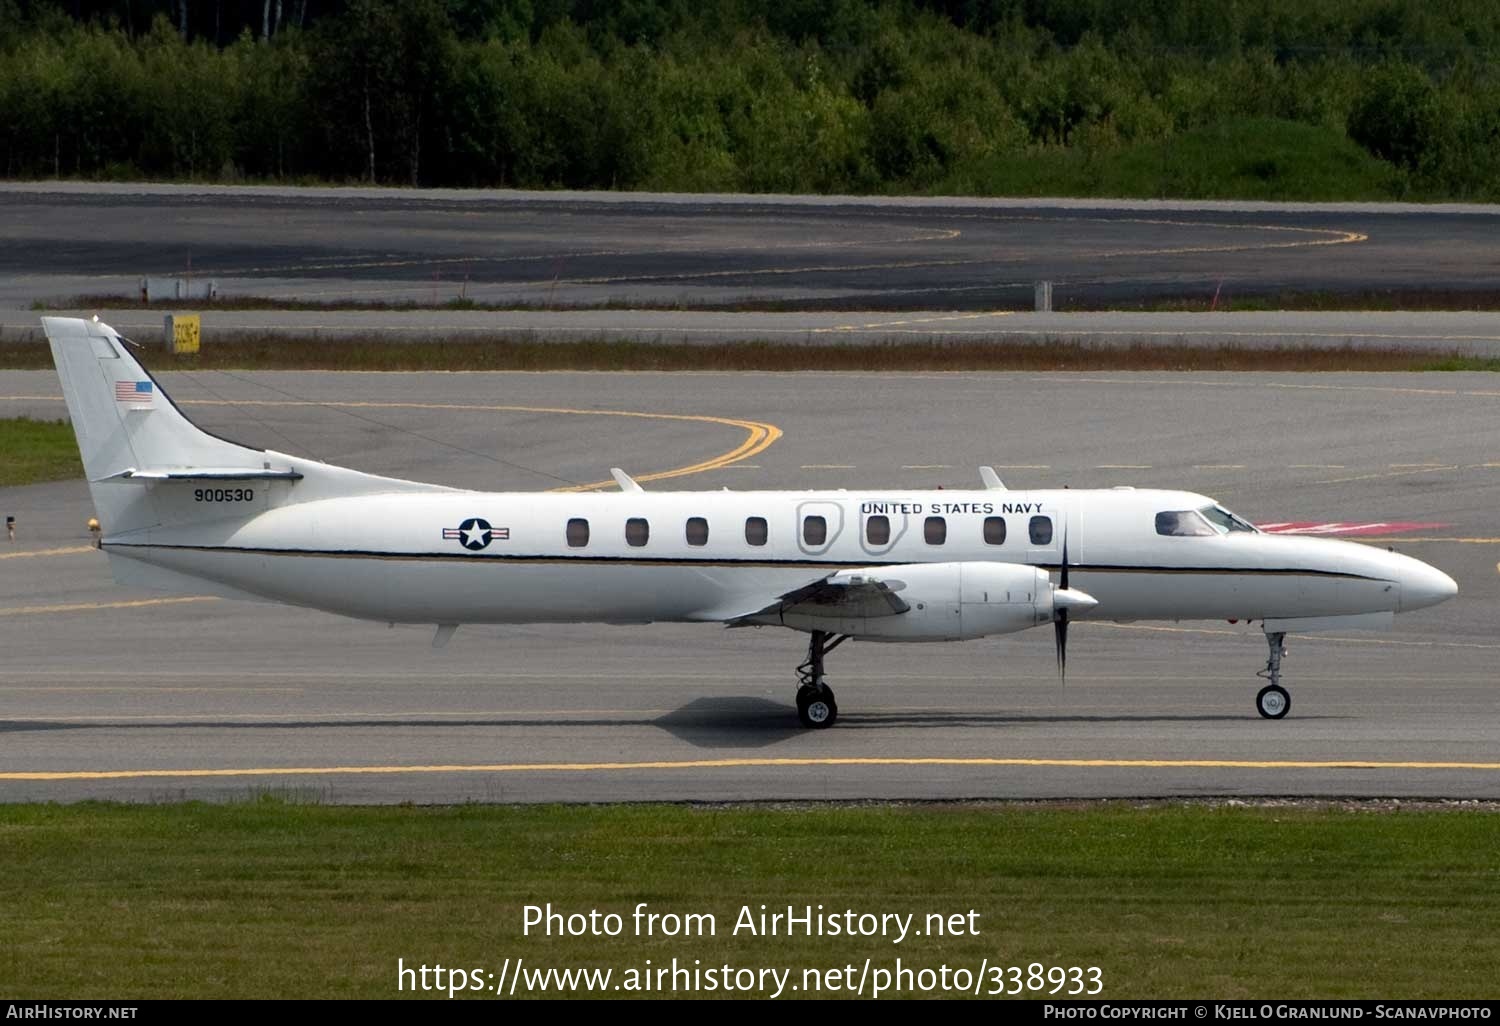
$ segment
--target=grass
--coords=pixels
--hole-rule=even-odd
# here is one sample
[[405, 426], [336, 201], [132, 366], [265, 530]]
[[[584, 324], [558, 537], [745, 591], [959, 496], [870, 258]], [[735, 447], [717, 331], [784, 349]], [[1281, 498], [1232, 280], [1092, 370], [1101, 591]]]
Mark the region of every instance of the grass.
[[71, 425], [65, 421], [46, 421], [22, 418], [0, 418], [0, 487], [14, 486], [79, 477], [84, 472]]
[[[803, 345], [781, 342], [735, 342], [697, 344], [599, 339], [569, 342], [541, 341], [524, 334], [458, 341], [396, 340], [387, 337], [326, 339], [246, 334], [218, 336], [196, 356], [173, 356], [157, 349], [146, 358], [155, 370], [330, 370], [353, 371], [583, 370], [602, 371], [1085, 371], [1112, 370], [1197, 371], [1359, 371], [1500, 370], [1500, 359], [1469, 356], [1457, 351], [1410, 347], [1307, 346], [1249, 347], [1143, 341], [1133, 345], [1107, 346], [1061, 339]], [[53, 365], [46, 343], [13, 343], [0, 346], [0, 369], [47, 369]]]
[[[706, 966], [883, 966], [1027, 964], [1099, 966], [1106, 997], [1494, 997], [1500, 909], [1500, 813], [1194, 805], [750, 807], [629, 806], [388, 808], [328, 807], [269, 800], [227, 805], [41, 805], [0, 807], [0, 992], [35, 997], [393, 997], [398, 961], [498, 970], [505, 958], [524, 957], [533, 965], [627, 967], [699, 959]], [[739, 908], [762, 905], [919, 914], [979, 911], [979, 937], [910, 937], [899, 947], [881, 939], [730, 936]], [[614, 938], [522, 936], [522, 906], [550, 902], [558, 911], [626, 914], [626, 935]], [[641, 901], [657, 912], [716, 914], [717, 936], [689, 939], [631, 937], [628, 914]]]

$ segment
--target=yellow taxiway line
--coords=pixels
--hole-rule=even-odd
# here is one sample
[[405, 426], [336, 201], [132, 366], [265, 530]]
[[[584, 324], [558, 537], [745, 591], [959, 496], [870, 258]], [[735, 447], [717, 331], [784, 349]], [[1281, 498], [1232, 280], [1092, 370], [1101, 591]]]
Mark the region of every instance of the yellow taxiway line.
[[0, 616], [15, 616], [120, 609], [218, 601], [216, 596], [181, 596], [175, 597], [120, 601], [112, 602], [92, 602], [26, 606], [0, 607]]
[[86, 545], [4, 553], [0, 553], [0, 560], [46, 557], [54, 556], [85, 553], [94, 551], [94, 546]]
[[1381, 770], [1500, 771], [1500, 763], [1349, 760], [1238, 760], [1072, 759], [905, 757], [833, 757], [825, 758], [739, 758], [702, 760], [576, 763], [520, 763], [387, 766], [255, 767], [209, 769], [174, 769], [0, 772], [0, 781], [73, 781], [181, 778], [227, 778], [291, 776], [554, 773], [604, 773], [613, 772], [704, 770], [745, 768], [884, 767], [1065, 768], [1312, 770]]

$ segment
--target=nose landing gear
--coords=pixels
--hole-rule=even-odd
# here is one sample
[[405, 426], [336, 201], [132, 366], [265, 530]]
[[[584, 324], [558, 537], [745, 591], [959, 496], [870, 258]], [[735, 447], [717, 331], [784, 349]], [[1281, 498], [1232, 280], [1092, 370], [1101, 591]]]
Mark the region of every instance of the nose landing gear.
[[1285, 632], [1267, 632], [1266, 637], [1269, 648], [1269, 657], [1265, 668], [1258, 672], [1258, 676], [1269, 681], [1268, 685], [1262, 688], [1256, 696], [1256, 707], [1261, 716], [1270, 719], [1279, 719], [1284, 717], [1290, 709], [1290, 697], [1286, 689], [1280, 686], [1280, 670], [1281, 660], [1285, 653], [1284, 642]]
[[838, 711], [833, 692], [824, 681], [824, 656], [848, 639], [848, 635], [832, 635], [823, 631], [812, 631], [810, 640], [807, 660], [798, 667], [797, 709], [799, 717], [804, 726], [815, 729], [826, 729], [836, 722]]

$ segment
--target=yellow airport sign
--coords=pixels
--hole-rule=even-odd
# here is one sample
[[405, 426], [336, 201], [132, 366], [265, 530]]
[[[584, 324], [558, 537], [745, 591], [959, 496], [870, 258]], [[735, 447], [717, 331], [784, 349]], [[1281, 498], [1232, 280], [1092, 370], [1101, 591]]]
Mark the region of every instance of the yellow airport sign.
[[201, 315], [169, 315], [165, 319], [165, 340], [169, 351], [175, 354], [195, 354], [199, 352], [201, 336]]

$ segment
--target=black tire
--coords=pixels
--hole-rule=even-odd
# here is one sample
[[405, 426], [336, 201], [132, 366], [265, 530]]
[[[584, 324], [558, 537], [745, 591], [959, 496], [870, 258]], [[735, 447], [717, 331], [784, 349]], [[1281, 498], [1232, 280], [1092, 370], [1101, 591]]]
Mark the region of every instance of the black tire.
[[832, 690], [825, 686], [801, 688], [797, 696], [797, 706], [799, 718], [804, 726], [813, 729], [826, 729], [834, 725], [837, 719], [838, 711]]
[[1290, 709], [1291, 702], [1288, 692], [1278, 685], [1268, 685], [1260, 690], [1256, 697], [1256, 708], [1262, 717], [1270, 719], [1279, 719], [1284, 717]]

